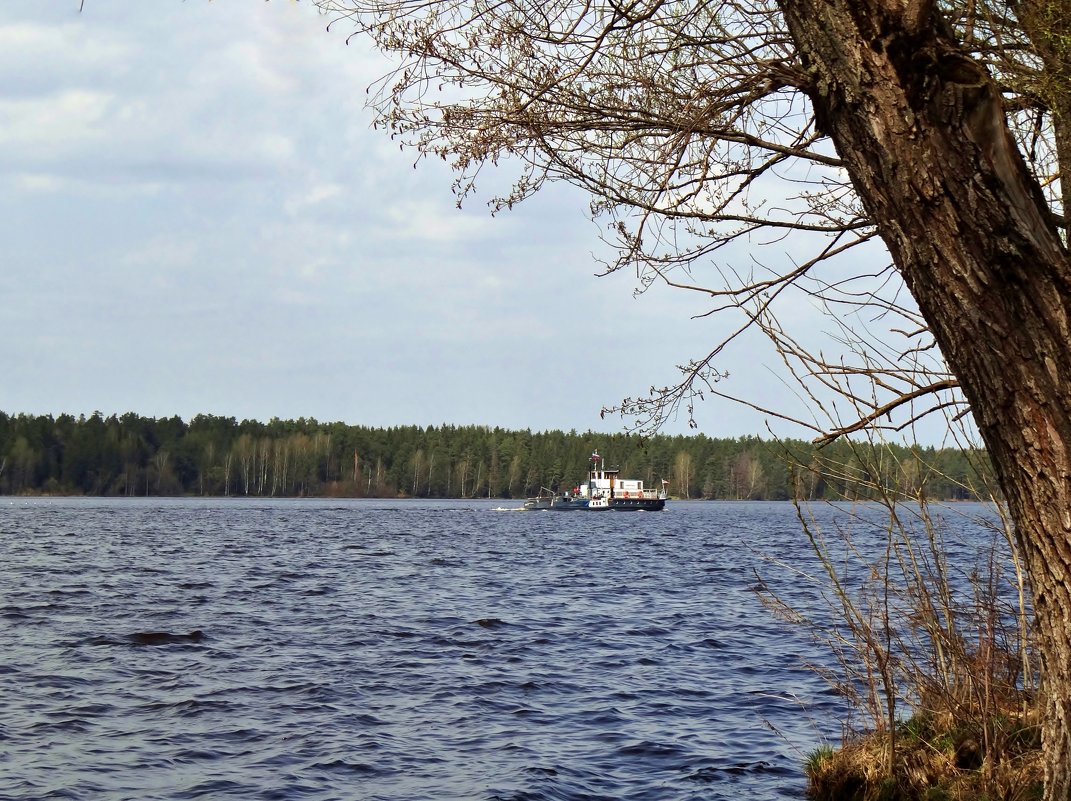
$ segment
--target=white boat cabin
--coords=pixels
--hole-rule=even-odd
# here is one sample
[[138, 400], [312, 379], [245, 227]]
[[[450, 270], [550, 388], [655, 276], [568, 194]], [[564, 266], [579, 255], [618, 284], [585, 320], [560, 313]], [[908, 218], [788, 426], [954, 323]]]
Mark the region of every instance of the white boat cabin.
[[644, 481], [635, 479], [619, 479], [619, 468], [611, 468], [603, 466], [602, 460], [597, 451], [593, 453], [587, 482], [580, 485], [575, 491], [581, 497], [590, 499], [611, 498], [647, 498], [654, 499], [659, 497], [655, 490], [644, 489]]

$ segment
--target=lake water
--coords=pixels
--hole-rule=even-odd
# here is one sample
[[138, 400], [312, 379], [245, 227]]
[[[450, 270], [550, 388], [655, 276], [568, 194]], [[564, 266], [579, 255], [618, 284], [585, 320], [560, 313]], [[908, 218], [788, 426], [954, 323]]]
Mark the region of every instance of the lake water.
[[5, 498], [0, 507], [0, 799], [335, 799], [519, 801], [550, 799], [666, 800], [802, 798], [805, 785], [801, 762], [816, 745], [839, 738], [842, 701], [804, 665], [829, 659], [805, 634], [772, 618], [753, 593], [760, 575], [802, 606], [816, 602], [816, 588], [788, 577], [780, 563], [802, 566], [811, 558], [791, 504], [671, 502], [665, 513], [526, 513], [502, 510], [510, 502]]

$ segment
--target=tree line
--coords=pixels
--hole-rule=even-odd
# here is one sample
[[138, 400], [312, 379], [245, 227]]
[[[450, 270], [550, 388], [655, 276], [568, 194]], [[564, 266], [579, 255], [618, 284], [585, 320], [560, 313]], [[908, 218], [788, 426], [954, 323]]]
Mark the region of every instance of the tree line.
[[257, 421], [201, 414], [189, 420], [125, 415], [51, 416], [9, 415], [0, 411], [0, 494], [63, 494], [113, 496], [168, 496], [516, 498], [534, 495], [542, 489], [570, 488], [584, 479], [592, 451], [597, 450], [627, 478], [640, 478], [653, 488], [668, 480], [671, 495], [676, 498], [753, 500], [872, 498], [878, 486], [941, 500], [969, 500], [985, 495], [981, 488], [992, 484], [989, 465], [981, 451], [840, 441], [821, 448], [801, 440], [764, 440], [758, 437], [714, 438], [701, 434], [682, 436], [515, 430], [472, 425], [408, 426], [378, 428], [312, 419]]

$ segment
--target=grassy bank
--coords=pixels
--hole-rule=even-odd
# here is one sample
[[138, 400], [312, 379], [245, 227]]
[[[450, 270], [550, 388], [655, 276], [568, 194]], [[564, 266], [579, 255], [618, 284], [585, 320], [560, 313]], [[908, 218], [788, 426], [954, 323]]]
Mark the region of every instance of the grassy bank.
[[874, 732], [853, 739], [838, 750], [824, 745], [811, 754], [805, 766], [809, 796], [819, 801], [999, 801], [1028, 801], [1042, 797], [1042, 772], [1039, 731], [1035, 713], [1011, 711], [987, 721], [946, 719], [941, 720], [920, 716], [909, 719], [897, 727], [890, 775], [888, 768], [890, 740], [886, 732]]
[[[1028, 584], [1010, 525], [998, 502], [985, 515], [969, 521], [970, 540], [945, 540], [962, 527], [948, 525], [952, 509], [932, 507], [923, 496], [904, 497], [875, 482], [874, 492], [882, 498], [883, 510], [852, 515], [834, 531], [820, 530], [804, 504], [798, 506], [800, 524], [818, 559], [819, 571], [809, 574], [797, 567], [796, 581], [812, 581], [823, 604], [807, 609], [793, 608], [769, 591], [762, 600], [785, 621], [804, 626], [833, 655], [833, 666], [820, 670], [836, 692], [847, 700], [849, 711], [839, 749], [824, 745], [812, 752], [805, 764], [810, 796], [821, 801], [997, 801], [1023, 801], [1041, 797], [1040, 718], [1041, 700], [1031, 624], [1033, 615]], [[950, 560], [950, 544], [958, 557]]]

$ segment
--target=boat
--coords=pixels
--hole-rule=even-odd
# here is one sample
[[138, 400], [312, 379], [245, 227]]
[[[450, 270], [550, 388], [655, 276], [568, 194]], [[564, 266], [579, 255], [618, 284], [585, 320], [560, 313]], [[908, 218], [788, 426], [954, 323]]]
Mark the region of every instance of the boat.
[[541, 487], [539, 494], [526, 500], [523, 507], [524, 511], [536, 511], [551, 510], [556, 500], [560, 498], [559, 494], [545, 487]]
[[619, 468], [605, 466], [602, 458], [596, 450], [591, 456], [587, 481], [577, 486], [571, 491], [562, 492], [541, 488], [539, 494], [526, 500], [523, 507], [527, 511], [662, 511], [665, 507], [667, 496], [666, 487], [668, 482], [663, 479], [661, 489], [645, 489], [643, 480], [633, 479], [621, 479]]

